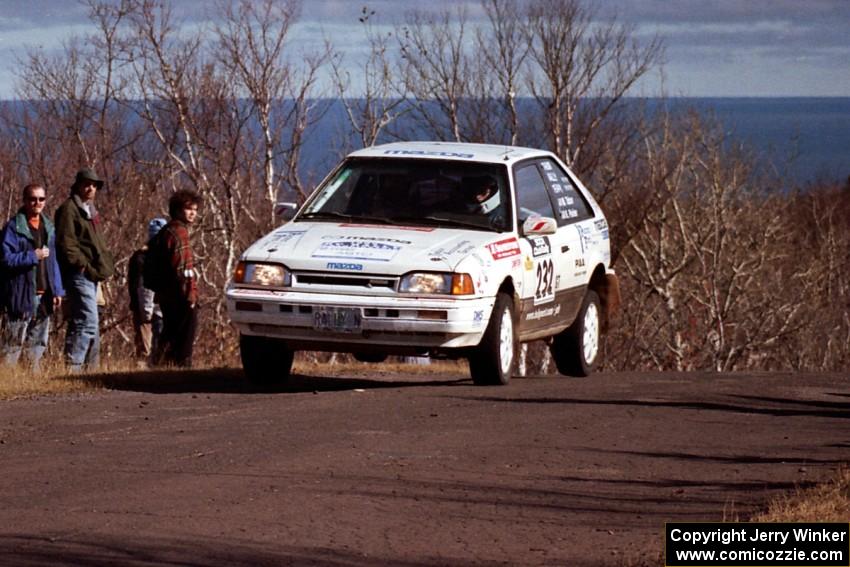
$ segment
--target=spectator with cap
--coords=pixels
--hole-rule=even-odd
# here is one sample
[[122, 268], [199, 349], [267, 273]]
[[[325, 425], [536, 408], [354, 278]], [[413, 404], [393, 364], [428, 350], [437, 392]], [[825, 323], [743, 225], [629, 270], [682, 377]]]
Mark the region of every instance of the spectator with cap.
[[50, 319], [53, 312], [60, 307], [65, 294], [57, 261], [54, 226], [48, 217], [43, 213], [46, 202], [45, 188], [37, 184], [27, 184], [23, 190], [23, 205], [2, 229], [2, 248], [0, 252], [0, 265], [3, 271], [2, 286], [2, 301], [5, 314], [2, 349], [5, 364], [17, 364], [23, 349], [34, 371], [40, 370], [40, 362], [48, 344]]
[[130, 300], [130, 307], [133, 319], [135, 350], [136, 356], [142, 364], [149, 360], [151, 354], [156, 348], [162, 328], [162, 313], [159, 305], [155, 303], [155, 292], [145, 287], [143, 278], [145, 258], [151, 241], [168, 222], [163, 218], [154, 218], [148, 223], [147, 241], [142, 247], [134, 252], [129, 260], [127, 281]]
[[71, 189], [71, 195], [57, 210], [55, 216], [57, 256], [67, 296], [68, 322], [65, 343], [65, 359], [69, 369], [74, 372], [97, 367], [99, 363], [99, 319], [97, 297], [99, 284], [114, 274], [114, 261], [102, 233], [101, 219], [95, 207], [95, 196], [103, 185], [103, 181], [92, 169], [84, 168], [78, 171]]

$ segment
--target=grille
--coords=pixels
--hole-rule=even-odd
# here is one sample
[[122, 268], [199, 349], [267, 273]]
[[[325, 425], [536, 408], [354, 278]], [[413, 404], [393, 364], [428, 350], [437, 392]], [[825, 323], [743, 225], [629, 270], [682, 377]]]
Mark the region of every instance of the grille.
[[397, 278], [374, 277], [364, 276], [350, 276], [334, 275], [312, 274], [295, 274], [295, 278], [294, 287], [314, 285], [343, 286], [355, 288], [370, 289], [381, 288], [393, 290], [396, 286]]

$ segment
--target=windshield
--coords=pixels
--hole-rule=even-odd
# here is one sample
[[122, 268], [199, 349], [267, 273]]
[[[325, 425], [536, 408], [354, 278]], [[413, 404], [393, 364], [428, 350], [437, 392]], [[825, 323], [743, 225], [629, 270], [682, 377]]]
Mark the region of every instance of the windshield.
[[452, 226], [484, 230], [505, 231], [510, 229], [510, 202], [505, 169], [502, 165], [433, 160], [359, 158], [346, 161], [333, 177], [321, 187], [296, 220], [344, 220], [390, 224]]

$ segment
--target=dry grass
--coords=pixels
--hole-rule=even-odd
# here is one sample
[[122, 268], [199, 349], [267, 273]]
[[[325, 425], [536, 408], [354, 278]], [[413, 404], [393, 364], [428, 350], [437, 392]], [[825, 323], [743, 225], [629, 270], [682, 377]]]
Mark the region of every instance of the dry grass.
[[[241, 381], [241, 371], [237, 368], [216, 368], [206, 365], [195, 366], [192, 371], [159, 369], [151, 370], [140, 368], [133, 360], [108, 361], [97, 373], [86, 373], [76, 376], [69, 375], [61, 363], [47, 363], [43, 372], [33, 373], [18, 367], [0, 367], [0, 400], [46, 395], [72, 394], [113, 388], [120, 389], [163, 387], [167, 382], [176, 391], [180, 391], [180, 387], [189, 385], [200, 388], [224, 388], [228, 391], [234, 391], [233, 381]], [[345, 361], [332, 364], [314, 362], [298, 356], [293, 367], [293, 374], [311, 377], [324, 377], [338, 375], [361, 378], [376, 378], [400, 374], [420, 377], [454, 375], [467, 376], [468, 370], [465, 363], [454, 361], [434, 361], [429, 364], [413, 364], [391, 363], [374, 364]]]
[[133, 360], [107, 361], [97, 373], [85, 373], [78, 375], [70, 375], [64, 365], [59, 360], [51, 359], [43, 363], [43, 372], [35, 373], [23, 367], [0, 365], [0, 400], [37, 396], [88, 392], [103, 389], [105, 385], [98, 377], [118, 373], [144, 373]]
[[90, 383], [66, 375], [64, 368], [49, 366], [41, 373], [33, 373], [18, 367], [0, 366], [0, 400], [35, 396], [42, 395], [76, 393], [93, 390], [97, 388]]
[[[802, 489], [777, 497], [768, 504], [767, 510], [749, 518], [749, 522], [847, 522], [850, 517], [850, 469], [842, 468], [834, 479], [810, 488]], [[625, 559], [619, 564], [623, 567], [650, 567], [664, 564], [662, 551], [650, 551]], [[738, 517], [730, 517], [725, 521], [734, 522], [739, 521]], [[663, 537], [658, 546], [663, 546]]]
[[443, 375], [447, 374], [456, 375], [468, 375], [468, 368], [466, 363], [462, 361], [454, 361], [442, 360], [432, 361], [428, 364], [382, 363], [378, 364], [362, 363], [354, 361], [339, 362], [334, 364], [305, 361], [296, 359], [292, 373], [310, 376], [326, 376], [330, 374], [340, 374], [378, 377], [396, 374], [425, 375]]
[[760, 522], [846, 522], [850, 517], [850, 469], [842, 469], [832, 481], [807, 489], [784, 495], [772, 501], [766, 512], [754, 516], [751, 521]]

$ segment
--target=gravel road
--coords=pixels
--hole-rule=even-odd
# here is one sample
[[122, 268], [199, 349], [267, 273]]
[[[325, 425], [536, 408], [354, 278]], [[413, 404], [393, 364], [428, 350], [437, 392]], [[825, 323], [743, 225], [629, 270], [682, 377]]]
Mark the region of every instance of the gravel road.
[[464, 375], [295, 377], [287, 387], [274, 391], [250, 391], [236, 369], [167, 374], [144, 385], [138, 375], [112, 376], [112, 389], [87, 394], [0, 402], [0, 565], [160, 565], [205, 566], [309, 565], [340, 566], [391, 565], [623, 565], [658, 562], [664, 522], [744, 518], [778, 493], [829, 478], [850, 455], [850, 380], [839, 374], [735, 374], [611, 373], [580, 379], [545, 377], [516, 379], [507, 387], [475, 388]]

